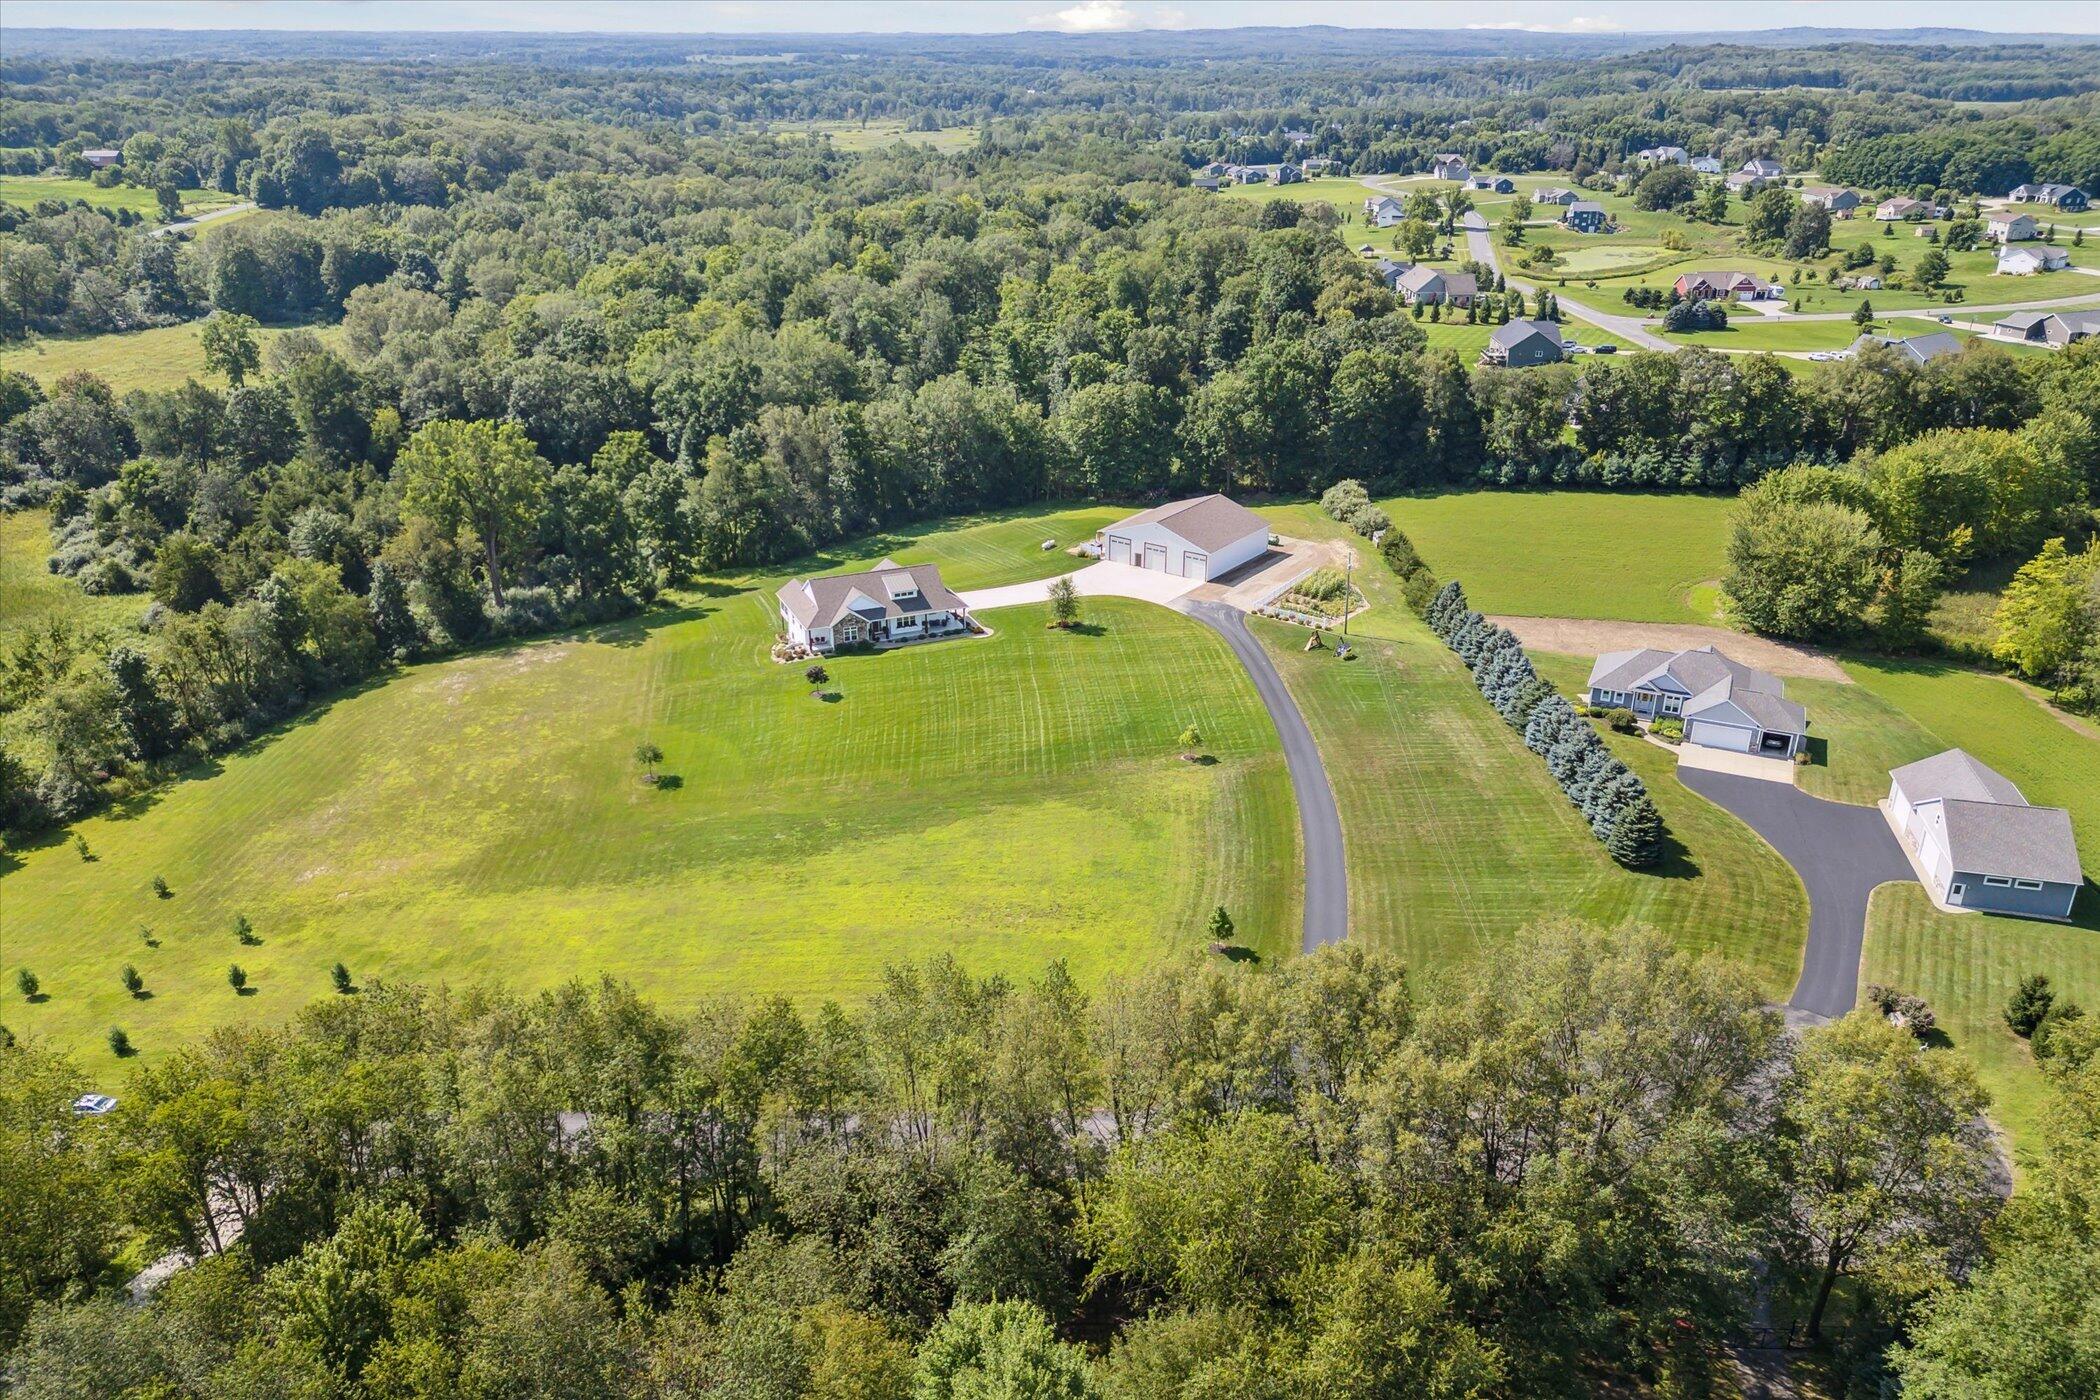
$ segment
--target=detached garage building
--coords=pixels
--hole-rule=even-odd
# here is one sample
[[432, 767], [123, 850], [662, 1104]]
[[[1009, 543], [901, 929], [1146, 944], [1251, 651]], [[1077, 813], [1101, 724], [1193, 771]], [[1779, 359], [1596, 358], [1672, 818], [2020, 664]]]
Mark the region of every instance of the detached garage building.
[[1266, 520], [1222, 495], [1214, 494], [1170, 503], [1133, 515], [1103, 530], [1098, 538], [1103, 560], [1153, 570], [1188, 579], [1213, 580], [1261, 556], [1267, 550], [1270, 532]]
[[1958, 748], [1893, 770], [1888, 802], [1892, 820], [1926, 875], [1933, 895], [1941, 904], [1998, 913], [2068, 919], [2083, 878], [2069, 815], [2064, 809], [2031, 806], [2014, 783]]

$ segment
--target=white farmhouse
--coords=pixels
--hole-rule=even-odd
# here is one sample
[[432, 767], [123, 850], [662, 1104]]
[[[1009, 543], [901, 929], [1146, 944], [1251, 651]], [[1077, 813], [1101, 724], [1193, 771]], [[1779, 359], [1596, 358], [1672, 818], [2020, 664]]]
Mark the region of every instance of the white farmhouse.
[[1104, 561], [1155, 570], [1183, 578], [1213, 580], [1265, 554], [1271, 534], [1266, 520], [1222, 495], [1214, 494], [1166, 504], [1134, 515], [1105, 528], [1097, 539]]

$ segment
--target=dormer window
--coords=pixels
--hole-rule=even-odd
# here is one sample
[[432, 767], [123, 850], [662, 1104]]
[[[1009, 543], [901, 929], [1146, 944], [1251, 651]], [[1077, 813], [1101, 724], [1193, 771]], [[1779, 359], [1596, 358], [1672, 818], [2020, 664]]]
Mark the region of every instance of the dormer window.
[[889, 598], [893, 601], [916, 597], [919, 593], [919, 586], [911, 574], [904, 572], [886, 574], [882, 576]]

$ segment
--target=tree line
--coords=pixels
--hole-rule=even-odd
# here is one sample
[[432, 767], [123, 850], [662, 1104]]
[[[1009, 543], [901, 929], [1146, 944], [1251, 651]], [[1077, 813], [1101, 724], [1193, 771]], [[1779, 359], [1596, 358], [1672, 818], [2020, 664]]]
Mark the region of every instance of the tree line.
[[[0, 1049], [0, 1200], [41, 1228], [0, 1232], [0, 1338], [11, 1392], [36, 1399], [93, 1395], [1086, 1397], [1582, 1395], [1602, 1384], [1695, 1391], [1715, 1381], [1762, 1278], [1781, 1320], [1826, 1337], [1839, 1372], [1870, 1388], [1893, 1368], [1923, 1396], [2017, 1376], [2030, 1396], [2081, 1395], [2097, 1356], [2071, 1326], [2095, 1253], [2086, 1174], [2096, 1135], [2092, 1021], [2066, 1023], [2048, 1069], [2062, 1105], [2055, 1148], [2001, 1224], [1982, 1095], [1964, 1062], [1868, 1010], [1791, 1039], [1739, 972], [1641, 932], [1556, 923], [1527, 928], [1493, 958], [1426, 982], [1356, 941], [1267, 969], [1193, 957], [1083, 990], [1056, 964], [1026, 982], [976, 976], [947, 960], [891, 967], [862, 1009], [733, 998], [671, 1018], [613, 981], [537, 995], [377, 984], [309, 1006], [284, 1027], [226, 1028], [134, 1072], [107, 1118], [73, 1118], [64, 1105], [90, 1082], [80, 1066], [26, 1043]], [[120, 1299], [123, 1240], [198, 1256], [138, 1306]]]

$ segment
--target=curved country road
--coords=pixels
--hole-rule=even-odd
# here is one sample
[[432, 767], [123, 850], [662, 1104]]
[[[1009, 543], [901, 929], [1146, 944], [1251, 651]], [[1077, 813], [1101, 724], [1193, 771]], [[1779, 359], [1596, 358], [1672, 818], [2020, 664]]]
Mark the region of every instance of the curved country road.
[[1249, 674], [1279, 733], [1300, 815], [1304, 866], [1303, 950], [1308, 951], [1346, 937], [1348, 910], [1347, 883], [1343, 841], [1337, 808], [1320, 753], [1300, 712], [1269, 656], [1248, 629], [1244, 613], [1224, 603], [1183, 599], [1171, 605], [1221, 634]]
[[1839, 1017], [1854, 1009], [1869, 895], [1880, 883], [1914, 880], [1913, 869], [1879, 809], [1815, 798], [1790, 784], [1680, 766], [1676, 773], [1681, 782], [1738, 817], [1765, 839], [1798, 872], [1810, 901], [1810, 921], [1801, 974], [1788, 1005], [1823, 1017]]

